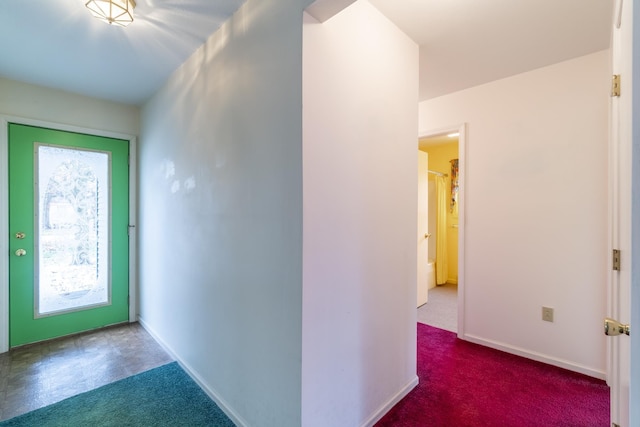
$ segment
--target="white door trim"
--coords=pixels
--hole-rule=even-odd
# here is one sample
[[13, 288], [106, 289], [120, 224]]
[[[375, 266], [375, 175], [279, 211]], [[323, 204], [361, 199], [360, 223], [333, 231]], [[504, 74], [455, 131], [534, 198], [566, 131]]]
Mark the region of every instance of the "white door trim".
[[[632, 119], [632, 156], [631, 175], [632, 199], [631, 203], [632, 227], [631, 241], [632, 247], [631, 262], [632, 266], [631, 279], [631, 313], [630, 323], [635, 332], [630, 337], [630, 361], [636, 360], [631, 364], [630, 387], [630, 402], [638, 402], [640, 398], [640, 340], [637, 333], [640, 322], [640, 228], [638, 218], [640, 211], [640, 122]], [[637, 113], [640, 109], [640, 77], [638, 71], [640, 67], [640, 16], [640, 8], [636, 2], [632, 7], [631, 21], [630, 25], [632, 33], [632, 49], [631, 53], [633, 82], [632, 87], [631, 101], [632, 117], [636, 117]], [[640, 405], [634, 403], [630, 408], [630, 425], [640, 425]]]
[[8, 214], [9, 210], [8, 199], [9, 190], [8, 175], [8, 127], [9, 123], [29, 125], [64, 131], [81, 133], [105, 137], [128, 140], [130, 156], [129, 167], [129, 224], [135, 227], [130, 228], [129, 253], [129, 321], [136, 322], [138, 313], [137, 306], [137, 239], [136, 221], [137, 215], [137, 138], [132, 135], [31, 119], [5, 115], [0, 115], [0, 172], [0, 217], [4, 218], [0, 223], [0, 285], [0, 354], [9, 350], [9, 238]]
[[[621, 265], [619, 271], [613, 271], [610, 254], [608, 264], [609, 274], [607, 284], [608, 300], [607, 315], [624, 323], [633, 323], [634, 310], [633, 297], [638, 267], [637, 232], [634, 222], [635, 177], [637, 173], [637, 159], [634, 155], [634, 129], [636, 125], [634, 120], [635, 76], [633, 51], [637, 49], [634, 36], [633, 22], [637, 9], [630, 1], [616, 0], [611, 45], [611, 73], [620, 75], [623, 82], [621, 96], [611, 98], [610, 109], [609, 166], [609, 239], [608, 252], [617, 249], [621, 251]], [[607, 337], [607, 381], [611, 390], [610, 422], [625, 426], [635, 426], [639, 424], [635, 418], [632, 392], [634, 388], [633, 367], [632, 337]]]
[[466, 188], [465, 184], [466, 174], [466, 148], [467, 144], [466, 135], [466, 122], [461, 124], [444, 127], [423, 132], [418, 135], [419, 139], [451, 133], [458, 132], [459, 184], [458, 205], [458, 286], [457, 307], [458, 311], [457, 318], [457, 336], [462, 339], [465, 337], [465, 325], [464, 321], [465, 305], [465, 254], [466, 250], [465, 241], [465, 192]]

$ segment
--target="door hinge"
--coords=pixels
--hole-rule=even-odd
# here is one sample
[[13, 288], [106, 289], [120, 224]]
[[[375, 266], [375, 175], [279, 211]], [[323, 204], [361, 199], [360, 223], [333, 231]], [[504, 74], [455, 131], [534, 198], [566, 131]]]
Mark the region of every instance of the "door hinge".
[[613, 97], [620, 97], [621, 93], [620, 84], [620, 76], [621, 75], [617, 74], [612, 76], [611, 95]]
[[133, 228], [135, 228], [135, 225], [128, 225], [127, 229], [127, 233], [129, 237], [131, 234], [132, 227]]
[[613, 249], [612, 254], [612, 269], [616, 271], [620, 271], [620, 250], [617, 249]]

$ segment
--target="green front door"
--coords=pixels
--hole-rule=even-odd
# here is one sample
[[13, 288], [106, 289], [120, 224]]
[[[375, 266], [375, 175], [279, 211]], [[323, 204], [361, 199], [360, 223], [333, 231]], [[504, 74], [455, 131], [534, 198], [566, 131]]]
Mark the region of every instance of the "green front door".
[[10, 250], [9, 277], [10, 343], [11, 347], [128, 321], [128, 258], [128, 220], [129, 210], [128, 141], [16, 124], [9, 124], [9, 210]]

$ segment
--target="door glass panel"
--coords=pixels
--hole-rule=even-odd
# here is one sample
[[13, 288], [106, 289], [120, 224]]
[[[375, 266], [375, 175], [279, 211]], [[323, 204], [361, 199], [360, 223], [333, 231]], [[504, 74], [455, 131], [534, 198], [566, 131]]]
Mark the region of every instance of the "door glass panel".
[[37, 317], [111, 304], [109, 222], [110, 212], [110, 153], [97, 151], [36, 144], [35, 153], [36, 175], [36, 248], [35, 313]]

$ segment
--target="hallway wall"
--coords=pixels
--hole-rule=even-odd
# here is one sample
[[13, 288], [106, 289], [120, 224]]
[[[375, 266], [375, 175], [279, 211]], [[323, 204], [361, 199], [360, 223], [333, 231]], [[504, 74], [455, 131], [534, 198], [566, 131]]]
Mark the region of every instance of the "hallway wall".
[[[373, 30], [388, 47], [358, 52], [377, 67], [367, 70], [364, 63], [343, 56], [333, 72], [346, 73], [341, 88], [352, 92], [354, 105], [338, 103], [351, 112], [347, 115], [323, 114], [305, 94], [305, 123], [303, 130], [303, 0], [249, 0], [169, 80], [143, 108], [140, 153], [140, 263], [141, 321], [179, 359], [239, 425], [288, 427], [326, 425], [350, 427], [382, 415], [391, 404], [415, 385], [415, 287], [416, 167], [415, 140], [417, 129], [417, 46], [365, 1], [355, 5], [369, 12], [350, 29], [356, 45]], [[305, 38], [305, 61], [320, 61], [319, 68], [305, 68], [304, 76], [322, 85], [327, 51], [308, 51]], [[345, 119], [346, 132], [327, 140], [325, 120]], [[339, 37], [329, 53], [351, 55], [352, 43], [341, 46]], [[396, 82], [380, 92], [371, 82]], [[339, 15], [321, 26], [326, 29], [341, 20]], [[360, 226], [340, 235], [357, 218]], [[357, 172], [383, 172], [375, 177]], [[361, 78], [365, 69], [370, 79]]]
[[172, 75], [165, 85], [143, 108], [140, 150], [140, 268], [141, 320], [181, 360], [240, 426], [293, 427], [301, 424], [302, 278], [302, 14], [308, 0], [249, 0]]
[[417, 384], [416, 370], [417, 192], [418, 162], [416, 146], [418, 81], [418, 46], [366, 1], [359, 1], [322, 24], [307, 15], [304, 22], [303, 67], [303, 179], [304, 209], [303, 280], [302, 425], [306, 427], [340, 427], [367, 426]]
[[[607, 171], [609, 52], [603, 51], [420, 103], [420, 133], [461, 123], [467, 123], [465, 211], [465, 238], [464, 295], [465, 299], [464, 338], [603, 378], [606, 366], [602, 320], [606, 315], [607, 217]], [[555, 323], [541, 321], [542, 305], [555, 308]], [[507, 321], [510, 327], [496, 327]]]

